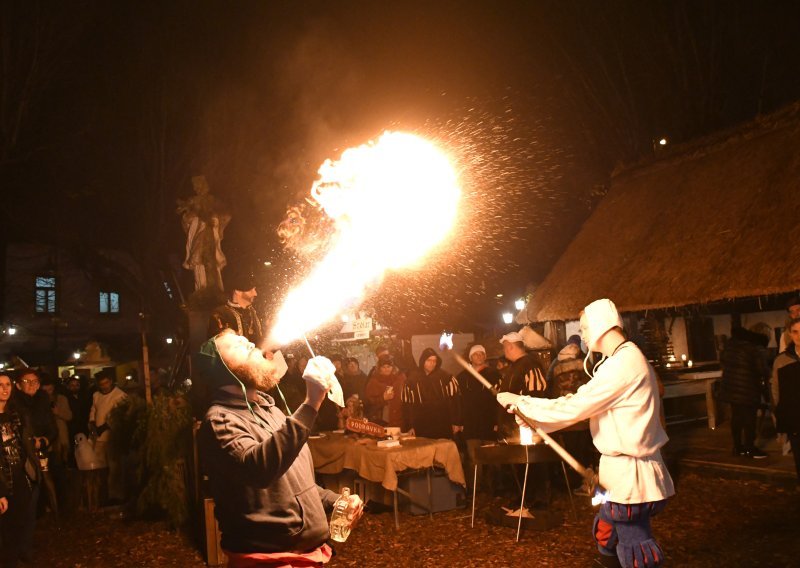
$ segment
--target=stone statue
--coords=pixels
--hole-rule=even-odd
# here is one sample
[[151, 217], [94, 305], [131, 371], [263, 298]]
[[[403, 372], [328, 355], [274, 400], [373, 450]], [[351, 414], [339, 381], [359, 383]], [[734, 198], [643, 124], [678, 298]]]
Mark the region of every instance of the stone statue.
[[185, 200], [178, 200], [177, 212], [181, 215], [182, 226], [187, 235], [186, 252], [183, 267], [194, 271], [195, 293], [223, 291], [221, 271], [227, 263], [221, 248], [221, 241], [226, 227], [231, 218], [218, 199], [211, 195], [205, 176], [199, 175], [191, 178], [195, 195]]

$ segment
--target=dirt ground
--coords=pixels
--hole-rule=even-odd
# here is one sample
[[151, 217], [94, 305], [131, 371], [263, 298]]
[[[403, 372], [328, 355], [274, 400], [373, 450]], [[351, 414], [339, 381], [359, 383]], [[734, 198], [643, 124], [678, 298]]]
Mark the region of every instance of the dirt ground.
[[[573, 518], [568, 501], [564, 495], [555, 499], [552, 510], [564, 516], [564, 522], [554, 529], [543, 531], [524, 530], [519, 544], [514, 542], [515, 529], [488, 525], [481, 516], [489, 503], [480, 506], [475, 528], [470, 528], [469, 508], [439, 513], [433, 517], [401, 515], [399, 532], [395, 530], [391, 513], [366, 515], [345, 544], [339, 545], [330, 567], [400, 567], [451, 566], [455, 567], [594, 566], [596, 554], [590, 532], [594, 511], [586, 498], [577, 498], [578, 519]], [[677, 481], [677, 494], [665, 511], [653, 520], [654, 533], [665, 550], [668, 567], [787, 567], [800, 565], [800, 492], [753, 481], [719, 479], [687, 473]], [[186, 535], [167, 530], [163, 523], [121, 520], [116, 512], [94, 514], [76, 514], [57, 531], [49, 518], [42, 519], [37, 530], [39, 548], [34, 566], [82, 568], [128, 566], [156, 567], [163, 566], [204, 567], [203, 559]], [[489, 498], [479, 496], [479, 504]]]

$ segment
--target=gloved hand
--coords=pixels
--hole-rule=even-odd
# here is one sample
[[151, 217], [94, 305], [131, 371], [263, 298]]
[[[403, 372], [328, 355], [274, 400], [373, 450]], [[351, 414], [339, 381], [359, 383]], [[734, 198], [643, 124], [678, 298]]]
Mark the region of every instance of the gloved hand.
[[509, 392], [499, 392], [496, 397], [498, 402], [511, 413], [513, 413], [513, 408], [510, 409], [509, 406], [516, 407], [521, 397], [521, 395], [514, 394]]
[[343, 393], [340, 385], [335, 375], [335, 367], [330, 360], [322, 356], [317, 356], [309, 360], [302, 377], [309, 383], [307, 390], [307, 394], [313, 394], [310, 390], [312, 386], [327, 393], [329, 398], [340, 407], [344, 407]]

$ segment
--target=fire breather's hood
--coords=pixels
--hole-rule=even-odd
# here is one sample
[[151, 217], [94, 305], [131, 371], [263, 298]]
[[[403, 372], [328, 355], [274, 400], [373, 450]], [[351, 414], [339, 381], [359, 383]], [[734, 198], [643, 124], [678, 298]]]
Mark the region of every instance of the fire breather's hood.
[[614, 327], [623, 327], [622, 321], [614, 303], [608, 299], [599, 299], [586, 306], [580, 320], [581, 334], [590, 351], [599, 351], [596, 344], [602, 335]]

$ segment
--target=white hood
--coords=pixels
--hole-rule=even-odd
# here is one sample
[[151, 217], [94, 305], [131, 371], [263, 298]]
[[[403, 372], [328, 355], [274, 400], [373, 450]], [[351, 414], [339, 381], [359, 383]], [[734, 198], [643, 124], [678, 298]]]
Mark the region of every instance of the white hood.
[[614, 327], [623, 327], [622, 321], [614, 303], [608, 299], [599, 299], [586, 306], [580, 320], [581, 334], [585, 343], [590, 351], [598, 351], [596, 343], [601, 336]]

